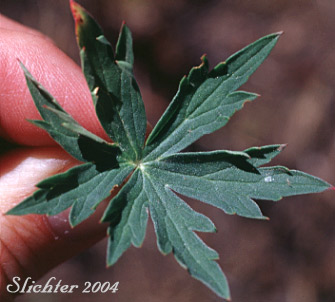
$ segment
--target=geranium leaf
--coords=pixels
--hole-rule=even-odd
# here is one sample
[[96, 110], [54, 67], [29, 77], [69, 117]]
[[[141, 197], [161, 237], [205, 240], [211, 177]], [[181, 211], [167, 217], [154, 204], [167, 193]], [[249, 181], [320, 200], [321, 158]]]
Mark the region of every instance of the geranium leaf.
[[128, 27], [127, 27], [124, 22], [121, 27], [120, 33], [118, 41], [116, 45], [116, 52], [115, 59], [118, 61], [122, 61], [126, 62], [131, 66], [133, 66], [134, 62], [133, 46], [132, 37], [131, 33]]
[[210, 232], [215, 232], [214, 224], [206, 217], [196, 212], [188, 206], [165, 186], [157, 182], [152, 175], [145, 170], [144, 175], [144, 189], [150, 201], [149, 204], [151, 215], [157, 236], [158, 246], [162, 253], [167, 254], [172, 251], [180, 264], [189, 271], [192, 276], [200, 280], [222, 297], [229, 297], [229, 291], [226, 279], [218, 264], [214, 261], [218, 259], [218, 254], [207, 246], [204, 243], [193, 231]]
[[73, 168], [63, 173], [48, 178], [36, 185], [40, 188], [32, 195], [10, 210], [7, 214], [14, 215], [22, 215], [30, 213], [54, 215], [59, 213], [72, 206], [70, 217], [70, 221], [71, 225], [76, 225], [91, 215], [96, 207], [101, 201], [109, 196], [111, 191], [115, 186], [119, 186], [132, 170], [132, 166], [123, 166], [111, 170], [99, 171], [95, 165], [91, 163], [87, 163]]
[[281, 145], [271, 145], [260, 147], [252, 147], [248, 149], [244, 150], [244, 152], [250, 156], [249, 163], [250, 163], [256, 167], [258, 167], [268, 163], [284, 149], [287, 146], [283, 144]]
[[71, 5], [76, 25], [76, 32], [78, 44], [80, 51], [83, 71], [92, 95], [98, 117], [103, 127], [112, 140], [118, 144], [123, 153], [122, 155], [125, 159], [135, 161], [141, 159], [147, 124], [144, 107], [139, 89], [133, 75], [132, 69], [133, 57], [131, 33], [125, 25], [122, 26], [119, 39], [117, 45], [117, 53], [115, 58], [110, 43], [106, 40], [100, 27], [90, 15], [80, 6], [73, 1]]
[[219, 64], [211, 71], [209, 71], [207, 58], [203, 56], [201, 65], [192, 69], [190, 73], [181, 80], [178, 91], [168, 108], [156, 125], [149, 137], [146, 144], [146, 157], [148, 161], [163, 155], [165, 156], [179, 151], [183, 149], [205, 134], [208, 134], [224, 126], [235, 112], [240, 109], [247, 100], [251, 101], [255, 99], [258, 95], [241, 91], [234, 91], [246, 82], [250, 75], [255, 71], [268, 55], [278, 40], [280, 34], [271, 34], [256, 41], [230, 57], [224, 62]]
[[81, 149], [85, 147], [85, 143], [90, 145], [90, 152], [93, 153], [98, 152], [98, 150], [102, 148], [109, 149], [109, 160], [115, 160], [119, 152], [119, 148], [106, 142], [106, 141], [90, 132], [81, 126], [67, 113], [63, 109], [51, 94], [39, 83], [38, 83], [21, 62], [20, 65], [24, 72], [27, 84], [36, 106], [44, 121], [36, 120], [29, 120], [35, 125], [47, 131], [52, 138], [59, 144], [70, 154], [74, 157], [82, 161], [99, 160], [99, 157], [95, 156], [96, 157], [87, 160], [85, 152]]
[[103, 222], [109, 222], [110, 224], [108, 231], [109, 237], [107, 258], [107, 262], [110, 266], [115, 263], [126, 249], [132, 244], [138, 248], [144, 240], [148, 216], [148, 199], [143, 186], [143, 177], [139, 170], [136, 170], [131, 177], [118, 194], [110, 203], [105, 212], [102, 219]]
[[60, 174], [48, 178], [37, 184], [38, 190], [6, 214], [19, 215], [31, 213], [54, 215], [71, 207], [69, 218], [71, 225], [76, 225], [91, 215], [99, 203], [109, 196], [116, 186], [122, 186], [118, 192], [109, 202], [101, 221], [109, 223], [108, 231], [107, 264], [113, 265], [131, 245], [139, 247], [144, 240], [149, 213], [157, 236], [157, 244], [160, 251], [165, 254], [173, 252], [176, 259], [194, 277], [200, 280], [220, 296], [228, 299], [230, 295], [227, 280], [217, 262], [218, 253], [206, 245], [195, 232], [215, 232], [215, 226], [209, 218], [193, 210], [178, 194], [193, 198], [214, 206], [230, 214], [259, 219], [265, 218], [254, 199], [278, 200], [285, 196], [325, 191], [330, 185], [319, 178], [280, 166], [263, 167], [282, 151], [285, 145], [273, 145], [249, 148], [242, 152], [221, 150], [205, 152], [178, 153], [202, 136], [223, 127], [237, 110], [241, 109], [246, 101], [256, 99], [256, 94], [237, 90], [262, 63], [278, 40], [279, 34], [272, 34], [262, 38], [244, 48], [210, 71], [206, 56], [202, 57], [202, 64], [194, 68], [181, 80], [177, 94], [145, 142], [146, 120], [143, 102], [133, 74], [134, 59], [131, 33], [126, 24], [122, 25], [114, 56], [111, 45], [103, 35], [101, 28], [81, 6], [70, 0], [76, 26], [76, 32], [83, 69], [101, 125], [114, 143], [107, 142], [91, 133], [78, 124], [32, 76], [23, 65], [28, 87], [43, 120], [32, 122], [44, 129], [70, 154], [85, 163]]
[[[173, 190], [179, 193], [202, 201], [217, 207], [229, 214], [236, 214], [247, 217], [254, 218], [264, 218], [259, 208], [252, 198], [274, 200], [278, 200], [285, 196], [321, 192], [328, 188], [329, 184], [317, 178], [299, 171], [289, 170], [283, 167], [274, 167], [256, 168], [249, 162], [256, 162], [259, 158], [251, 158], [235, 152], [221, 151], [214, 151], [212, 152], [186, 153], [180, 153], [155, 161], [150, 162], [145, 165], [147, 173], [151, 175], [156, 182], [169, 187]], [[250, 149], [244, 154], [256, 152]], [[268, 149], [273, 154], [273, 148]], [[208, 193], [213, 191], [213, 195]]]

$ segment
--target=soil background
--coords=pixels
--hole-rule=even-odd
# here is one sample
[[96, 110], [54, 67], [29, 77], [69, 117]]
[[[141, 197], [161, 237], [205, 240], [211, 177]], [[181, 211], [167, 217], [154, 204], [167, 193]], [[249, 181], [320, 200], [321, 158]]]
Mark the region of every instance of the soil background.
[[[285, 32], [270, 56], [243, 87], [244, 90], [259, 93], [261, 97], [236, 114], [224, 128], [198, 141], [189, 150], [210, 150], [219, 149], [242, 150], [248, 147], [287, 142], [287, 147], [274, 162], [318, 176], [335, 184], [335, 171], [335, 0], [233, 0], [219, 1], [181, 0], [175, 1], [141, 0], [94, 0], [78, 1], [91, 12], [102, 26], [108, 39], [114, 44], [123, 19], [133, 31], [135, 56], [135, 72], [142, 92], [150, 122], [154, 125], [177, 90], [179, 80], [194, 66], [199, 64], [201, 55], [207, 54], [212, 67], [236, 51], [264, 35], [280, 31]], [[277, 203], [258, 202], [269, 221], [259, 221], [227, 215], [216, 209], [188, 199], [192, 207], [210, 217], [217, 226], [218, 234], [201, 234], [202, 238], [219, 253], [221, 266], [229, 280], [233, 302], [335, 302], [335, 193], [326, 193], [287, 198]], [[105, 265], [106, 240], [56, 268], [39, 281], [43, 284], [53, 275], [64, 283], [84, 285], [85, 281], [120, 282], [119, 291], [114, 294], [79, 294], [26, 295], [18, 298], [18, 302], [116, 301], [121, 302], [164, 301], [184, 302], [223, 301], [192, 277], [176, 263], [172, 255], [162, 256], [157, 250], [153, 228], [150, 222], [144, 244], [141, 249], [130, 248], [116, 265], [106, 270]], [[1, 0], [1, 13], [50, 36], [62, 50], [79, 63], [78, 49], [76, 45], [72, 19], [67, 0]]]

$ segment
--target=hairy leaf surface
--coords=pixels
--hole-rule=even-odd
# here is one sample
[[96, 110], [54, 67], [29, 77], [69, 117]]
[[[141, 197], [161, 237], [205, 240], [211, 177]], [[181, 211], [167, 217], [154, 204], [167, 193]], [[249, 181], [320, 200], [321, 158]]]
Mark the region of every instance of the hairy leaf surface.
[[168, 108], [151, 133], [147, 141], [147, 156], [148, 160], [161, 155], [168, 155], [180, 151], [192, 143], [205, 134], [210, 133], [224, 126], [235, 112], [240, 109], [247, 100], [251, 101], [255, 99], [258, 95], [242, 91], [234, 91], [246, 82], [250, 75], [255, 71], [268, 55], [278, 40], [279, 34], [273, 34], [262, 38], [246, 47], [229, 58], [224, 62], [219, 64], [211, 71], [209, 71], [207, 58], [203, 56], [201, 65], [192, 69], [187, 77], [183, 78], [179, 86], [179, 90]]
[[108, 230], [107, 265], [113, 265], [131, 245], [139, 247], [144, 241], [149, 214], [154, 226], [159, 250], [164, 254], [173, 253], [176, 259], [191, 275], [205, 284], [221, 297], [229, 298], [230, 294], [226, 278], [217, 262], [218, 254], [204, 243], [195, 232], [215, 232], [215, 226], [209, 218], [195, 211], [176, 193], [193, 198], [214, 206], [229, 214], [235, 214], [246, 217], [264, 219], [263, 214], [254, 199], [278, 200], [285, 196], [325, 191], [330, 185], [319, 178], [281, 166], [263, 167], [282, 151], [284, 144], [250, 148], [241, 152], [222, 150], [192, 153], [178, 153], [202, 136], [223, 127], [237, 110], [241, 109], [246, 101], [256, 99], [256, 94], [238, 90], [266, 58], [278, 40], [279, 33], [266, 36], [247, 46], [210, 71], [206, 56], [202, 57], [202, 64], [194, 68], [181, 80], [177, 94], [145, 142], [145, 135], [147, 122], [143, 102], [133, 72], [134, 57], [132, 47], [132, 37], [129, 28], [123, 23], [116, 47], [115, 56], [110, 44], [103, 35], [101, 28], [87, 12], [72, 0], [71, 5], [76, 25], [76, 32], [81, 58], [82, 66], [97, 114], [102, 126], [114, 143], [108, 142], [82, 128], [33, 77], [22, 65], [28, 86], [42, 120], [32, 122], [44, 129], [70, 154], [84, 163], [65, 172], [48, 178], [37, 184], [38, 190], [6, 214], [21, 215], [32, 213], [54, 215], [70, 207], [70, 223], [75, 226], [91, 215], [99, 203], [110, 195], [115, 187], [122, 186], [116, 195], [111, 198], [101, 220], [109, 224]]
[[103, 127], [112, 140], [118, 144], [123, 153], [123, 157], [132, 160], [137, 160], [141, 158], [141, 152], [144, 142], [146, 127], [146, 119], [144, 106], [139, 89], [133, 75], [133, 60], [132, 39], [130, 31], [127, 26], [123, 24], [117, 46], [117, 52], [115, 58], [111, 46], [104, 36], [100, 27], [88, 13], [81, 7], [73, 2], [72, 9], [76, 23], [76, 33], [81, 57], [82, 67], [95, 104], [97, 115]]

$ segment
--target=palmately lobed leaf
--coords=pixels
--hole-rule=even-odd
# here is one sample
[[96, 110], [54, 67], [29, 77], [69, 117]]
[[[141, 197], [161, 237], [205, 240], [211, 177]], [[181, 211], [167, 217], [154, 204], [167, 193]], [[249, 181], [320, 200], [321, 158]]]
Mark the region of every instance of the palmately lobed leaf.
[[206, 217], [201, 214], [197, 213], [188, 206], [179, 198], [166, 186], [157, 183], [153, 175], [150, 176], [146, 173], [144, 188], [150, 201], [149, 203], [150, 211], [157, 236], [158, 246], [162, 253], [167, 254], [172, 251], [179, 263], [189, 271], [192, 276], [202, 281], [219, 295], [225, 297], [229, 297], [229, 290], [227, 281], [219, 266], [214, 260], [218, 260], [218, 254], [204, 243], [193, 231], [210, 232], [215, 231], [214, 224]]
[[78, 224], [90, 216], [99, 203], [110, 195], [110, 191], [116, 186], [121, 185], [124, 179], [128, 176], [132, 169], [132, 166], [125, 166], [110, 170], [102, 171], [97, 169], [96, 165], [92, 163], [87, 163], [75, 167], [65, 172], [48, 178], [44, 180], [36, 185], [40, 189], [8, 212], [6, 214], [15, 215], [23, 215], [31, 213], [42, 214], [55, 215], [63, 211], [72, 206], [70, 214], [70, 224], [73, 226]]
[[142, 98], [133, 74], [134, 57], [132, 47], [132, 37], [129, 28], [123, 23], [114, 55], [111, 44], [106, 40], [100, 27], [90, 15], [79, 5], [71, 0], [71, 8], [75, 19], [77, 40], [80, 51], [82, 66], [97, 114], [102, 126], [114, 143], [110, 143], [91, 133], [78, 124], [34, 78], [21, 64], [31, 94], [43, 120], [32, 122], [43, 129], [71, 155], [84, 163], [65, 172], [48, 178], [37, 184], [38, 190], [6, 214], [21, 215], [32, 213], [54, 215], [71, 207], [69, 219], [72, 226], [77, 225], [92, 214], [99, 203], [109, 196], [114, 187], [123, 186], [109, 203], [100, 221], [109, 223], [108, 231], [107, 264], [113, 265], [131, 245], [139, 247], [144, 241], [149, 212], [157, 237], [157, 246], [163, 254], [174, 253], [176, 259], [192, 276], [205, 284], [221, 297], [228, 299], [230, 295], [227, 280], [217, 262], [218, 254], [204, 243], [195, 232], [216, 232], [215, 226], [209, 218], [195, 211], [176, 193], [193, 198], [214, 206], [230, 214], [259, 219], [265, 218], [254, 199], [278, 200], [285, 196], [325, 191], [330, 185], [319, 178], [280, 166], [261, 167], [269, 162], [283, 150], [284, 145], [273, 145], [249, 148], [241, 152], [222, 150], [192, 153], [178, 153], [202, 136], [223, 127], [237, 110], [241, 109], [244, 103], [255, 99], [257, 94], [236, 90], [244, 83], [266, 58], [278, 40], [280, 33], [268, 35], [247, 46], [210, 71], [207, 58], [203, 55], [201, 65], [194, 68], [181, 80], [177, 94], [145, 142], [145, 135], [147, 122]]
[[245, 83], [250, 76], [260, 65], [268, 55], [276, 43], [280, 34], [271, 34], [256, 41], [235, 54], [222, 63], [218, 64], [212, 71], [209, 71], [207, 58], [203, 56], [201, 65], [192, 69], [187, 77], [184, 77], [180, 83], [178, 91], [171, 103], [151, 133], [147, 141], [145, 151], [146, 155], [145, 160], [152, 160], [159, 156], [172, 154], [180, 151], [204, 135], [212, 132], [224, 126], [235, 112], [243, 107], [244, 102], [254, 100], [257, 96], [256, 94], [235, 90]]
[[108, 231], [109, 235], [107, 258], [108, 265], [111, 265], [115, 263], [123, 253], [132, 244], [138, 248], [143, 242], [145, 234], [148, 216], [148, 199], [143, 187], [143, 177], [139, 170], [136, 170], [128, 182], [123, 187], [115, 198], [111, 201], [102, 218], [102, 221], [110, 224]]
[[132, 41], [131, 32], [125, 24], [122, 25], [118, 42], [115, 57], [111, 46], [104, 36], [101, 28], [90, 15], [78, 4], [72, 1], [71, 6], [76, 25], [76, 34], [81, 58], [82, 68], [92, 95], [96, 110], [97, 115], [102, 125], [106, 132], [113, 141], [118, 144], [123, 153], [123, 157], [130, 160], [136, 161], [140, 159], [145, 137], [147, 123], [145, 113], [144, 105], [136, 82], [132, 71], [133, 59]]
[[[222, 151], [191, 153], [180, 153], [149, 163], [147, 170], [149, 174], [153, 175], [156, 181], [166, 186], [181, 194], [203, 201], [219, 208], [230, 214], [237, 214], [241, 216], [253, 218], [264, 218], [258, 206], [251, 198], [257, 199], [278, 200], [285, 196], [289, 196], [301, 194], [321, 192], [327, 189], [330, 186], [322, 180], [302, 172], [296, 171], [281, 167], [274, 167], [256, 168], [249, 162], [257, 162], [260, 158], [247, 158], [248, 153], [254, 153], [257, 149], [249, 149], [242, 153], [238, 153]], [[259, 156], [262, 151], [264, 158], [274, 156], [277, 152], [273, 152], [273, 146], [267, 146], [257, 150]], [[264, 153], [269, 151], [270, 155]]]
[[22, 63], [20, 63], [25, 75], [27, 85], [32, 96], [35, 104], [43, 120], [37, 120], [29, 121], [37, 126], [47, 131], [51, 137], [67, 151], [72, 156], [81, 161], [89, 161], [86, 157], [86, 153], [83, 149], [85, 143], [90, 145], [90, 152], [99, 152], [100, 148], [109, 149], [109, 161], [115, 161], [120, 149], [108, 143], [101, 138], [88, 131], [81, 126], [67, 113], [63, 109], [51, 94], [39, 83], [35, 79], [25, 67]]

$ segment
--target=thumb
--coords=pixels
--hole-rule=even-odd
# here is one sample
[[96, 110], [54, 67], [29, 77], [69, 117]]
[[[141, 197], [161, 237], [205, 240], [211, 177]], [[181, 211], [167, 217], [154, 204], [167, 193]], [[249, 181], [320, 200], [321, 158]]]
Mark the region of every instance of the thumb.
[[64, 152], [56, 147], [46, 147], [44, 148], [24, 149], [11, 151], [0, 159], [1, 174], [0, 181], [0, 300], [5, 297], [6, 301], [13, 297], [7, 292], [6, 287], [12, 281], [14, 276], [18, 276], [23, 280], [29, 276], [36, 280], [52, 268], [103, 238], [106, 232], [106, 226], [99, 223], [102, 209], [98, 209], [90, 218], [73, 229], [69, 225], [67, 211], [55, 216], [48, 217], [44, 215], [5, 216], [4, 213], [35, 191], [34, 185], [46, 177], [65, 170], [74, 165], [74, 161]]
[[80, 68], [48, 39], [39, 34], [33, 34], [28, 31], [18, 31], [22, 26], [14, 25], [0, 16], [1, 26], [7, 25], [7, 28], [0, 28], [0, 109], [0, 135], [19, 144], [36, 146], [56, 144], [44, 131], [29, 123], [26, 119], [41, 119], [28, 90], [23, 73], [18, 62], [18, 58], [32, 74], [56, 99], [65, 110], [84, 127], [94, 133], [105, 138], [107, 137], [97, 119], [89, 90]]

